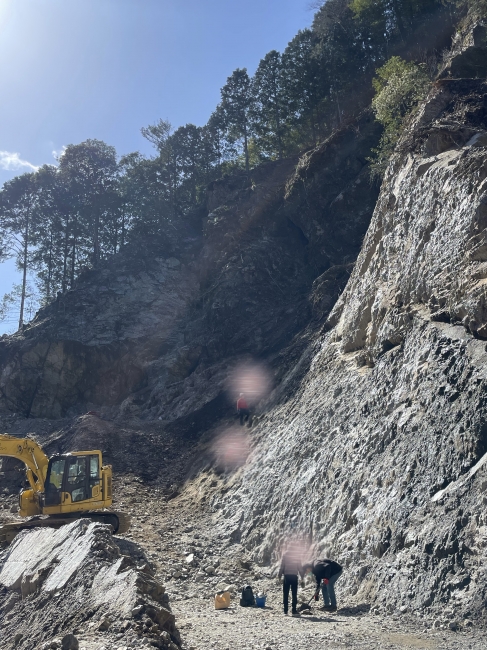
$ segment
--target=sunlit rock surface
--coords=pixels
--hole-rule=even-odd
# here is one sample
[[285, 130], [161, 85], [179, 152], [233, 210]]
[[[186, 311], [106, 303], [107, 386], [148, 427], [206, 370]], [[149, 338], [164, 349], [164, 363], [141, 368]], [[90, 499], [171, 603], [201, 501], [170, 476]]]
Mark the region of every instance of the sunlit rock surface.
[[454, 80], [439, 83], [405, 135], [389, 168], [368, 233], [348, 285], [328, 318], [328, 332], [304, 352], [309, 371], [288, 377], [269, 400], [254, 433], [255, 450], [226, 497], [214, 499], [215, 520], [227, 536], [249, 548], [260, 561], [272, 561], [284, 540], [297, 535], [317, 555], [331, 555], [346, 566], [340, 587], [343, 595], [388, 611], [447, 611], [479, 619], [484, 615], [487, 590], [486, 560], [487, 520], [485, 513], [487, 474], [484, 463], [487, 444], [486, 262], [487, 86], [482, 81]]
[[[111, 644], [122, 638], [153, 641], [156, 647], [166, 648], [179, 641], [179, 637], [163, 586], [154, 579], [149, 564], [139, 562], [140, 551], [133, 543], [112, 537], [110, 527], [85, 520], [79, 520], [55, 530], [44, 528], [19, 534], [9, 548], [0, 555], [0, 615], [2, 622], [2, 640], [6, 648], [21, 635], [15, 646], [28, 650], [39, 647], [54, 638], [76, 631], [89, 639], [103, 632], [100, 638]], [[142, 627], [142, 617], [151, 619], [151, 626]]]

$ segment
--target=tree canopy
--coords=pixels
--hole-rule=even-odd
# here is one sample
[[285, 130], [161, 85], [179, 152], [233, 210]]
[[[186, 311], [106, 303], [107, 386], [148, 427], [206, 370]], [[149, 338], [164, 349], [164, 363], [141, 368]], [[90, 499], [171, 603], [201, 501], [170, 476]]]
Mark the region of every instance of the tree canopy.
[[207, 184], [227, 173], [248, 170], [264, 161], [277, 160], [313, 146], [371, 101], [377, 118], [384, 126], [384, 136], [370, 163], [375, 174], [381, 175], [401, 130], [403, 122], [429, 83], [421, 60], [412, 60], [407, 46], [421, 22], [439, 16], [453, 16], [472, 7], [485, 12], [485, 0], [318, 0], [312, 28], [299, 31], [282, 53], [272, 50], [263, 57], [252, 77], [245, 68], [234, 70], [221, 90], [221, 100], [204, 126], [187, 124], [175, 129], [164, 118], [141, 129], [141, 133], [154, 147], [154, 155], [146, 158], [136, 151], [118, 158], [114, 148], [94, 138], [66, 148], [56, 166], [46, 166], [8, 181], [0, 192], [0, 260], [14, 256], [22, 273], [22, 284], [1, 303], [0, 320], [8, 304], [19, 297], [20, 325], [23, 321], [29, 276], [35, 277], [42, 303], [71, 288], [79, 274], [86, 268], [95, 267], [126, 245], [141, 238], [164, 243], [204, 200]]

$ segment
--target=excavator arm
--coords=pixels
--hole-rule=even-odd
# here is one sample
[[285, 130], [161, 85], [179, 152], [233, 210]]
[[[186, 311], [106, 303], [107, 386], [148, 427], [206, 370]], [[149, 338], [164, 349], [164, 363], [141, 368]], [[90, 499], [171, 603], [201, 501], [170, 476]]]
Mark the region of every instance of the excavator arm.
[[122, 512], [114, 512], [105, 509], [112, 505], [112, 469], [110, 465], [103, 465], [101, 450], [80, 451], [57, 455], [50, 460], [36, 441], [28, 438], [19, 438], [6, 434], [0, 434], [0, 456], [11, 457], [23, 462], [26, 467], [26, 476], [31, 488], [23, 489], [19, 495], [19, 516], [31, 518], [22, 522], [14, 521], [0, 527], [0, 545], [11, 542], [20, 531], [44, 526], [54, 528], [64, 525], [78, 518], [86, 518], [110, 525], [115, 533], [122, 534], [130, 528], [130, 517]]
[[34, 440], [27, 438], [19, 438], [6, 434], [0, 434], [0, 457], [3, 456], [15, 458], [23, 462], [26, 466], [26, 477], [34, 493], [43, 492], [48, 467], [49, 459], [40, 446]]

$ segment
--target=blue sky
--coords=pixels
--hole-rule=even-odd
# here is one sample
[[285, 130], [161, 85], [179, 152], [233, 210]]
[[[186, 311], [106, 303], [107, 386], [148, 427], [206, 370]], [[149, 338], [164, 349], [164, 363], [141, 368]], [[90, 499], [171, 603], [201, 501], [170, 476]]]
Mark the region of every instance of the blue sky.
[[[247, 67], [252, 74], [260, 59], [273, 48], [282, 51], [298, 30], [310, 25], [313, 14], [308, 0], [0, 0], [0, 85], [2, 89], [0, 108], [0, 183], [42, 164], [55, 162], [54, 157], [66, 145], [95, 137], [115, 146], [119, 155], [137, 150], [150, 155], [152, 147], [140, 136], [140, 128], [164, 117], [176, 127], [186, 123], [204, 124], [219, 100], [219, 90], [234, 69]], [[18, 280], [13, 261], [0, 266], [0, 297]], [[0, 333], [12, 330], [12, 325], [0, 324]]]

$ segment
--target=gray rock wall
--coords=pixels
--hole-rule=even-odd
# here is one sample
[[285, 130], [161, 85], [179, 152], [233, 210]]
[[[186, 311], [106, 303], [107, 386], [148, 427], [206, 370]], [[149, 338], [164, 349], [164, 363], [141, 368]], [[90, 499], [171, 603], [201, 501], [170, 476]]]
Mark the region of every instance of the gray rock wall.
[[328, 319], [329, 332], [305, 351], [312, 358], [306, 375], [289, 376], [268, 402], [253, 436], [254, 451], [245, 468], [231, 480], [229, 492], [213, 501], [219, 532], [249, 548], [258, 562], [274, 562], [284, 540], [298, 536], [314, 555], [330, 555], [345, 565], [341, 594], [386, 610], [447, 612], [446, 604], [461, 615], [483, 617], [486, 600], [486, 529], [487, 373], [485, 294], [485, 200], [487, 160], [486, 84], [479, 81], [452, 81], [447, 88], [439, 83], [406, 134], [388, 171], [368, 233], [348, 285]]

